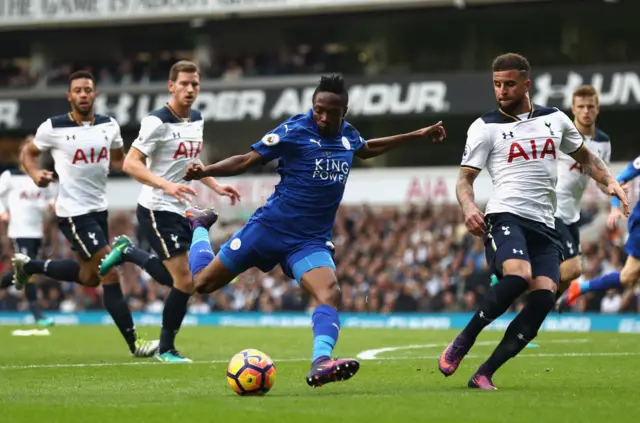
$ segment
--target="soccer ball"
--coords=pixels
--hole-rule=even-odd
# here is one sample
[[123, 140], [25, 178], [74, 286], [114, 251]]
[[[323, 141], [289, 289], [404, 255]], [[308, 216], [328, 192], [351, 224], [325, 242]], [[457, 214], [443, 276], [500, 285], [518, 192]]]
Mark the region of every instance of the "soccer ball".
[[239, 395], [265, 395], [273, 386], [276, 379], [276, 368], [271, 358], [262, 352], [254, 349], [246, 349], [234, 355], [229, 362], [227, 369], [227, 382], [230, 388], [234, 390]]

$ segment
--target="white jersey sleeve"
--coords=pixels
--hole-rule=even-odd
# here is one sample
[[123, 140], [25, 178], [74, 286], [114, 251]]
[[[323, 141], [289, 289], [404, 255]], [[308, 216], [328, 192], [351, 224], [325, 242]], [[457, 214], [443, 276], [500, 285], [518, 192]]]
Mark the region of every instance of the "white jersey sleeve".
[[122, 139], [120, 127], [117, 121], [113, 118], [111, 118], [111, 123], [114, 125], [115, 129], [115, 134], [112, 140], [110, 148], [112, 150], [114, 150], [122, 148], [124, 144], [123, 141], [123, 137]]
[[157, 142], [163, 138], [164, 129], [162, 120], [156, 116], [151, 115], [142, 119], [138, 138], [132, 143], [132, 146], [144, 154], [148, 157], [155, 151]]
[[11, 178], [11, 173], [8, 169], [0, 175], [0, 213], [4, 213], [8, 207], [8, 195], [10, 190]]
[[607, 166], [609, 166], [611, 162], [611, 154], [612, 152], [611, 143], [610, 141], [608, 142], [604, 142], [602, 147], [603, 149], [603, 160]]
[[467, 134], [467, 139], [461, 163], [461, 167], [468, 167], [480, 171], [485, 167], [487, 160], [492, 149], [492, 143], [488, 135], [485, 124], [482, 119], [478, 118], [469, 128]]
[[55, 139], [53, 135], [53, 129], [51, 120], [48, 119], [40, 125], [37, 131], [33, 141], [34, 145], [42, 152], [47, 151], [55, 147]]
[[563, 126], [562, 130], [563, 132], [561, 142], [559, 148], [562, 152], [569, 155], [574, 153], [581, 149], [584, 145], [584, 141], [582, 136], [573, 123], [567, 115], [560, 111], [561, 118], [561, 122]]

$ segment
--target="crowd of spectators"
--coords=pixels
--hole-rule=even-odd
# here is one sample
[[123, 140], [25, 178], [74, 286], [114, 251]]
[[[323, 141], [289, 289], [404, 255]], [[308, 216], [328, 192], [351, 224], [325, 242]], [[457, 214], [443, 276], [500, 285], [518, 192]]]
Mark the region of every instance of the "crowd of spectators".
[[[341, 208], [334, 229], [335, 256], [338, 276], [343, 292], [343, 310], [353, 312], [389, 313], [394, 312], [453, 312], [474, 310], [489, 286], [490, 272], [485, 261], [483, 241], [468, 235], [458, 207], [451, 205], [406, 209], [394, 208], [374, 209], [366, 206]], [[259, 311], [267, 313], [278, 311], [306, 311], [314, 306], [296, 283], [276, 267], [266, 275], [255, 269], [247, 271], [226, 288], [208, 296], [194, 296], [189, 305], [189, 313], [207, 313], [217, 311]], [[43, 309], [67, 312], [103, 309], [101, 288], [89, 288], [66, 282], [60, 282], [40, 277], [39, 301]], [[624, 233], [603, 230], [597, 240], [583, 244], [584, 278], [590, 278], [621, 268], [625, 258], [622, 246]], [[168, 290], [152, 281], [149, 276], [134, 265], [126, 264], [122, 269], [123, 290], [133, 311], [161, 312]], [[640, 293], [636, 291], [612, 291], [589, 294], [579, 301], [575, 310], [608, 313], [639, 312]], [[59, 234], [55, 219], [51, 218], [46, 224], [45, 258], [71, 257], [67, 241]], [[111, 236], [126, 233], [144, 247], [146, 242], [138, 234], [134, 211], [113, 213], [110, 224]], [[0, 310], [25, 310], [27, 306], [23, 294], [12, 289], [0, 291]], [[215, 248], [228, 239], [242, 222], [227, 222], [211, 231]], [[0, 273], [10, 270], [11, 245], [6, 240], [0, 256]], [[586, 211], [584, 216], [587, 223], [595, 211]], [[517, 309], [523, 305], [518, 301], [513, 308]]]

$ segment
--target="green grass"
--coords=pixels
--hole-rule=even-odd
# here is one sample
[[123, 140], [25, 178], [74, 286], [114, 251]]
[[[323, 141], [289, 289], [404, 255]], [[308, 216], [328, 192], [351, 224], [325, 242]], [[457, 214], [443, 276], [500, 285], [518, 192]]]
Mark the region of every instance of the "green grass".
[[[494, 378], [499, 391], [481, 392], [466, 388], [467, 380], [492, 350], [501, 333], [491, 332], [484, 334], [455, 375], [445, 379], [437, 370], [437, 356], [456, 333], [451, 331], [343, 329], [336, 355], [354, 356], [368, 349], [417, 345], [422, 347], [382, 352], [371, 360], [361, 360], [361, 371], [351, 380], [313, 390], [306, 385], [304, 378], [308, 370], [312, 337], [310, 329], [185, 327], [177, 339], [182, 353], [196, 361], [192, 364], [157, 364], [144, 359], [131, 359], [115, 327], [53, 327], [49, 337], [12, 337], [14, 327], [0, 326], [0, 421], [9, 423], [34, 422], [95, 423], [156, 422], [160, 423], [251, 422], [303, 423], [320, 422], [492, 422], [636, 422], [639, 416], [634, 412], [640, 392], [640, 339], [637, 335], [544, 333], [535, 340], [541, 348], [525, 349], [520, 357], [509, 362]], [[225, 378], [226, 362], [233, 354], [245, 348], [257, 348], [270, 355], [277, 364], [277, 382], [266, 397], [238, 397], [227, 387]], [[141, 328], [150, 335], [157, 329]]]

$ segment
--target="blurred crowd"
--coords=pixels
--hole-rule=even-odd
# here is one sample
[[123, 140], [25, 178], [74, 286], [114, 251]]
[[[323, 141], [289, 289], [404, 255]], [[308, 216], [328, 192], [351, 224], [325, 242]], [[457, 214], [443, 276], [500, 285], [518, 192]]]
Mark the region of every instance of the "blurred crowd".
[[70, 74], [78, 70], [87, 70], [92, 72], [100, 86], [133, 84], [142, 85], [154, 82], [163, 82], [167, 80], [171, 66], [178, 60], [192, 60], [200, 65], [203, 79], [215, 79], [225, 81], [232, 81], [259, 76], [294, 75], [324, 72], [329, 69], [342, 69], [348, 62], [357, 61], [352, 53], [348, 55], [341, 51], [329, 48], [315, 49], [308, 46], [299, 46], [293, 49], [282, 46], [276, 54], [226, 56], [198, 58], [193, 51], [163, 51], [156, 54], [143, 53], [106, 61], [54, 62], [43, 71], [34, 70], [29, 59], [0, 59], [0, 86], [14, 88], [40, 86], [66, 85]]
[[[366, 206], [341, 208], [336, 222], [333, 240], [336, 246], [335, 258], [343, 294], [343, 311], [383, 313], [398, 312], [444, 312], [473, 311], [487, 290], [490, 282], [490, 273], [486, 265], [482, 241], [467, 234], [458, 205], [405, 209], [373, 209]], [[189, 305], [189, 313], [208, 313], [214, 311], [306, 311], [315, 306], [297, 284], [276, 267], [266, 275], [255, 269], [247, 271], [226, 288], [208, 296], [194, 296]], [[41, 277], [39, 281], [39, 301], [43, 309], [67, 312], [103, 309], [101, 288], [89, 288], [66, 282], [62, 283]], [[623, 247], [624, 233], [602, 230], [596, 240], [583, 244], [585, 278], [591, 278], [621, 268], [625, 258]], [[127, 263], [122, 269], [123, 290], [133, 311], [161, 312], [168, 289], [157, 284], [143, 271]], [[611, 313], [640, 311], [640, 291], [610, 291], [603, 293], [594, 293], [584, 296], [576, 306], [575, 311]], [[70, 257], [71, 253], [66, 240], [60, 234], [52, 217], [47, 224], [44, 256], [48, 258]], [[146, 249], [146, 242], [137, 232], [134, 211], [111, 214], [111, 237], [125, 232]], [[0, 291], [0, 310], [25, 310], [27, 306], [23, 294], [12, 289]], [[227, 222], [211, 232], [215, 248], [228, 239], [243, 222]], [[2, 246], [0, 273], [10, 270], [11, 247], [8, 241]], [[587, 225], [598, 211], [594, 209], [583, 212], [583, 222]], [[523, 304], [519, 300], [514, 306], [517, 311]]]

